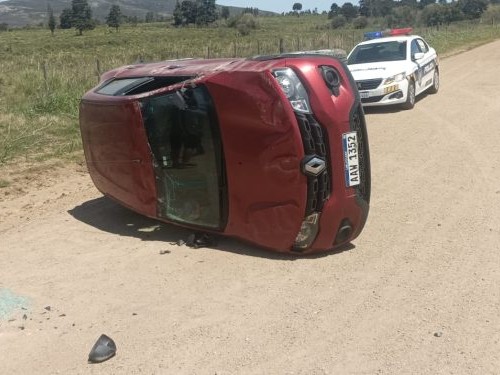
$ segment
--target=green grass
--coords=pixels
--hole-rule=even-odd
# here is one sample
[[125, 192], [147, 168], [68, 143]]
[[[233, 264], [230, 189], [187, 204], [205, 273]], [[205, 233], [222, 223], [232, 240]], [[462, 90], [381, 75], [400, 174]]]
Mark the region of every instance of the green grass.
[[[362, 39], [363, 30], [332, 30], [327, 27], [328, 21], [325, 16], [263, 17], [259, 19], [260, 27], [248, 36], [239, 36], [235, 29], [224, 27], [175, 29], [162, 24], [146, 24], [135, 26], [123, 26], [118, 33], [101, 26], [78, 37], [74, 30], [57, 30], [53, 37], [47, 29], [14, 30], [9, 32], [0, 32], [0, 64], [2, 71], [0, 78], [0, 164], [20, 159], [31, 160], [44, 160], [48, 158], [67, 158], [81, 152], [81, 142], [78, 125], [78, 106], [80, 97], [97, 83], [99, 72], [140, 60], [149, 61], [187, 57], [228, 57], [278, 53], [281, 38], [285, 51], [331, 48], [341, 48], [347, 51]], [[443, 56], [500, 38], [500, 27], [496, 25], [474, 25], [467, 22], [439, 29], [416, 29], [415, 32], [425, 37]]]

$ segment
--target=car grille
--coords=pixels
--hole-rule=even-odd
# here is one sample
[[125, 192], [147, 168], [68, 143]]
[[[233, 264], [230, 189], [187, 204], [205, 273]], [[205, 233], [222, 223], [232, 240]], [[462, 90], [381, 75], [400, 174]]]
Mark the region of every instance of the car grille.
[[369, 203], [370, 199], [371, 184], [370, 165], [367, 134], [366, 126], [361, 105], [359, 105], [351, 112], [350, 125], [352, 130], [357, 132], [358, 140], [358, 155], [361, 180], [359, 185], [355, 187], [358, 196], [368, 203]]
[[302, 137], [305, 155], [310, 156], [315, 156], [327, 162], [327, 167], [323, 172], [316, 176], [307, 174], [308, 182], [308, 189], [306, 211], [306, 216], [314, 212], [321, 211], [324, 203], [329, 197], [331, 190], [329, 171], [330, 169], [327, 156], [327, 144], [323, 135], [323, 130], [321, 126], [312, 115], [295, 113]]
[[356, 83], [358, 90], [371, 90], [376, 88], [381, 84], [382, 80], [383, 79], [372, 79], [368, 80], [364, 80], [356, 81]]
[[375, 96], [367, 98], [363, 98], [361, 99], [362, 103], [375, 103], [380, 101], [386, 95], [382, 95], [380, 96]]

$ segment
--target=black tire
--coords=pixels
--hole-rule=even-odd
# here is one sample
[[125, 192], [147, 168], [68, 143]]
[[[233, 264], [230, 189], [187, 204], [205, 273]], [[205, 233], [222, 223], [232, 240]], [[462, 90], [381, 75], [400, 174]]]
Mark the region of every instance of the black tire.
[[415, 90], [415, 84], [413, 80], [410, 80], [408, 85], [407, 94], [407, 99], [405, 103], [402, 106], [404, 109], [409, 110], [413, 108], [415, 104], [416, 99]]
[[440, 85], [440, 81], [439, 72], [437, 68], [436, 68], [434, 72], [433, 79], [433, 83], [431, 87], [429, 89], [429, 93], [432, 94], [436, 94], [439, 90]]

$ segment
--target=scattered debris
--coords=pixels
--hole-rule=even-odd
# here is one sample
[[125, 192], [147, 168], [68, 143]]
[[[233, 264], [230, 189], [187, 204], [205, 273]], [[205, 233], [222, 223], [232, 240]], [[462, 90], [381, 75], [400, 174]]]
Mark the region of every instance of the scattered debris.
[[115, 342], [111, 338], [104, 334], [102, 334], [96, 342], [92, 348], [89, 354], [88, 361], [90, 363], [100, 363], [105, 361], [115, 356], [117, 348]]
[[196, 232], [191, 234], [190, 234], [185, 242], [186, 246], [197, 249], [203, 247], [208, 247], [216, 245], [216, 241], [214, 237], [212, 235], [205, 233]]
[[47, 306], [43, 308], [46, 309], [44, 310], [51, 311], [51, 306]]
[[161, 255], [168, 254], [172, 252], [169, 250], [162, 250], [158, 253]]
[[441, 337], [443, 333], [439, 331], [437, 332], [435, 332], [434, 335], [436, 337]]

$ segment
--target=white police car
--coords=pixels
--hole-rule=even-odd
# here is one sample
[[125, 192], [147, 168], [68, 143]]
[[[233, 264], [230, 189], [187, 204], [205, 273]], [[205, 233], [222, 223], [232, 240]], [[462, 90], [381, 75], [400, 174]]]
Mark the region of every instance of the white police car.
[[365, 38], [370, 40], [362, 42], [355, 46], [348, 56], [347, 61], [348, 66], [356, 82], [363, 106], [381, 106], [398, 104], [407, 109], [413, 108], [415, 103], [415, 97], [425, 91], [432, 93], [437, 93], [439, 86], [439, 74], [438, 57], [435, 50], [429, 46], [425, 40], [417, 35], [405, 35], [411, 33], [411, 28], [395, 29], [386, 32], [375, 32], [365, 33]]

